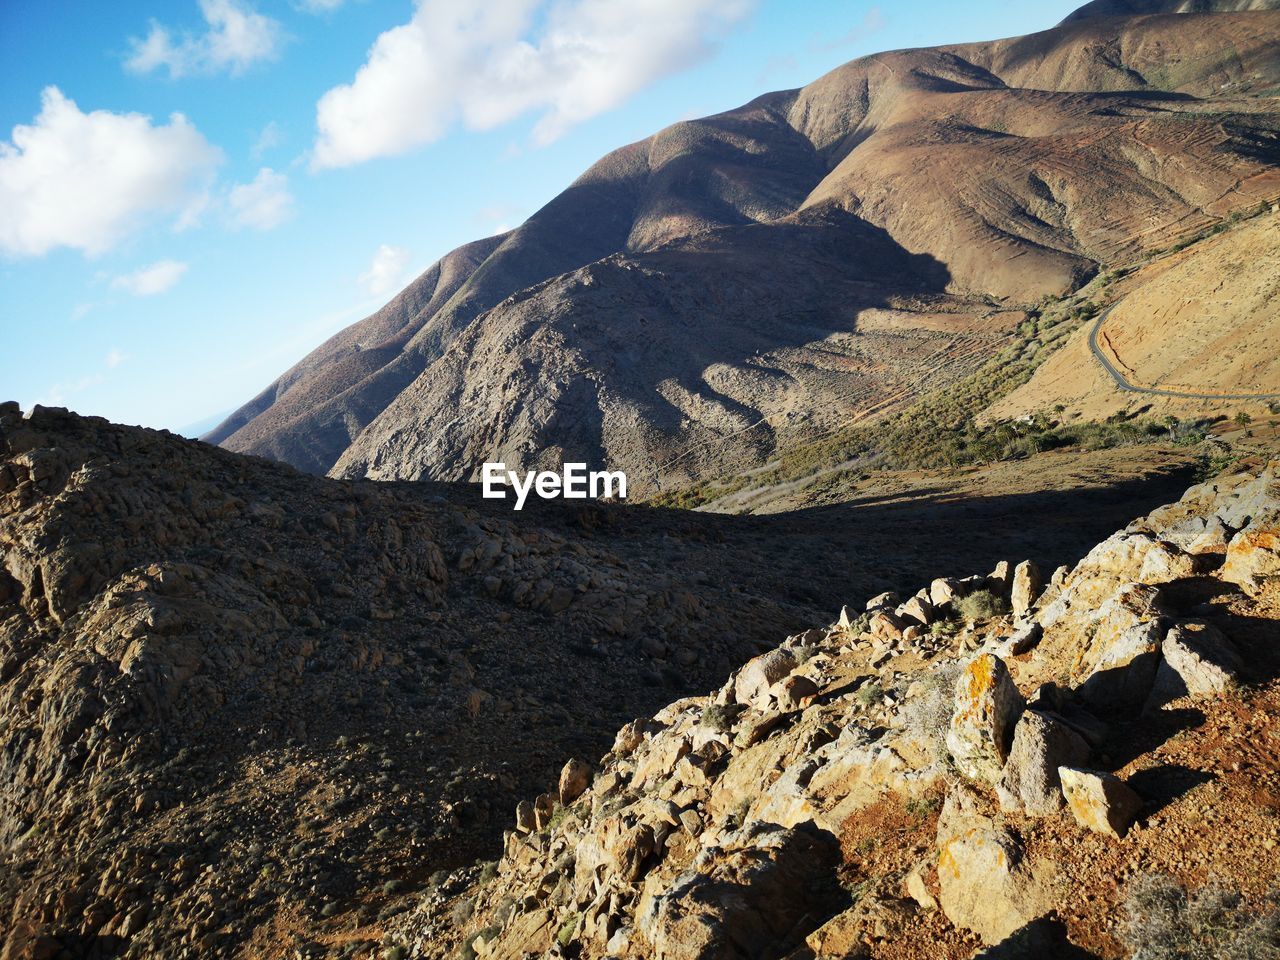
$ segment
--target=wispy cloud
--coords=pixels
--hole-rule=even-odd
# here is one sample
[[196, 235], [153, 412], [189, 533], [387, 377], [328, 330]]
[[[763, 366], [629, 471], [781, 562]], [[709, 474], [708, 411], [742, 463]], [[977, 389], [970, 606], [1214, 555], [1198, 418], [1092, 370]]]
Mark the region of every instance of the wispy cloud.
[[295, 0], [294, 6], [301, 11], [314, 14], [323, 14], [333, 12], [339, 8], [344, 4], [345, 0]]
[[359, 276], [358, 280], [372, 295], [379, 296], [385, 295], [396, 288], [409, 262], [409, 251], [404, 248], [383, 244], [377, 250], [368, 270]]
[[189, 264], [172, 260], [162, 260], [132, 273], [118, 276], [111, 280], [111, 288], [125, 291], [140, 297], [157, 295], [171, 289], [188, 270]]
[[71, 381], [64, 381], [53, 384], [34, 402], [47, 406], [64, 406], [74, 397], [106, 381], [105, 375], [97, 373]]
[[129, 359], [128, 355], [118, 348], [113, 347], [108, 352], [105, 359], [106, 366], [113, 369], [118, 367]]
[[263, 155], [284, 143], [283, 131], [278, 123], [270, 120], [262, 129], [250, 150], [251, 157], [255, 160], [259, 160]]
[[176, 216], [179, 227], [192, 221], [205, 200], [221, 155], [182, 114], [173, 114], [163, 126], [138, 113], [120, 114], [100, 110], [84, 113], [54, 85], [43, 90], [41, 111], [32, 124], [14, 126], [10, 141], [0, 144], [0, 251], [19, 256], [40, 256], [59, 246], [77, 248], [91, 255], [103, 253], [149, 218], [164, 215]]
[[888, 21], [879, 5], [869, 8], [861, 21], [845, 34], [833, 38], [815, 37], [809, 43], [810, 50], [814, 52], [828, 52], [858, 44], [884, 29]]
[[719, 35], [749, 12], [751, 0], [635, 0], [624, 4], [611, 0], [502, 0], [478, 5], [470, 0], [421, 0], [411, 21], [379, 35], [353, 82], [329, 90], [317, 103], [317, 135], [312, 162], [315, 168], [341, 167], [400, 153], [443, 137], [456, 123], [477, 130], [491, 129], [526, 114], [538, 115], [533, 134], [535, 143], [547, 144], [573, 126], [617, 106], [654, 81], [694, 65], [714, 53]]
[[284, 35], [278, 22], [255, 11], [250, 5], [239, 0], [200, 0], [200, 9], [207, 26], [205, 33], [195, 35], [185, 32], [176, 42], [169, 28], [152, 20], [146, 39], [131, 39], [132, 54], [126, 62], [127, 69], [139, 73], [148, 73], [161, 68], [167, 69], [170, 78], [227, 71], [235, 75], [243, 72], [255, 63], [275, 58]]
[[260, 230], [269, 230], [285, 222], [293, 214], [294, 198], [288, 187], [288, 177], [264, 166], [251, 183], [235, 185], [230, 191], [227, 199], [232, 224], [237, 227], [244, 227]]

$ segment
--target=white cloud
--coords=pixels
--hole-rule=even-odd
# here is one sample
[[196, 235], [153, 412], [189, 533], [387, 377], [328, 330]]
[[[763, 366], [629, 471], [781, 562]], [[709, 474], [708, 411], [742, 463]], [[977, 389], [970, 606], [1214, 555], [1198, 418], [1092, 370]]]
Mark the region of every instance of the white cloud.
[[409, 250], [383, 243], [378, 249], [368, 270], [357, 279], [375, 296], [382, 296], [395, 289], [404, 272], [409, 260]]
[[284, 141], [284, 135], [279, 125], [274, 121], [270, 121], [263, 128], [252, 147], [250, 152], [253, 159], [257, 160], [261, 158], [263, 154], [281, 145]]
[[124, 290], [136, 296], [150, 296], [162, 293], [173, 287], [186, 272], [189, 265], [185, 263], [171, 260], [162, 260], [133, 273], [115, 277], [111, 282], [112, 289]]
[[186, 33], [176, 43], [168, 28], [154, 21], [145, 40], [131, 39], [133, 54], [125, 63], [132, 72], [147, 73], [164, 66], [172, 79], [192, 74], [206, 74], [227, 70], [234, 74], [241, 73], [256, 62], [271, 59], [277, 54], [282, 35], [279, 23], [254, 11], [252, 7], [240, 0], [200, 0], [200, 10], [209, 28], [199, 36]]
[[380, 34], [352, 83], [330, 89], [317, 103], [317, 137], [312, 162], [315, 168], [348, 166], [377, 157], [398, 154], [443, 136], [456, 122], [472, 129], [490, 129], [525, 114], [539, 114], [533, 140], [547, 144], [572, 126], [616, 106], [652, 82], [697, 63], [714, 51], [716, 35], [746, 14], [752, 0], [631, 0], [493, 0], [479, 5], [469, 0], [420, 0], [411, 22]]
[[78, 322], [88, 315], [93, 308], [93, 304], [87, 303], [80, 303], [75, 306], [71, 312], [70, 316], [71, 322]]
[[231, 222], [238, 227], [246, 227], [259, 230], [268, 230], [280, 225], [292, 215], [294, 199], [288, 188], [288, 177], [264, 166], [251, 183], [234, 185], [228, 194]]
[[35, 403], [47, 406], [65, 406], [70, 398], [105, 382], [106, 378], [103, 374], [99, 373], [82, 377], [77, 380], [69, 382], [60, 382], [49, 387], [45, 394], [36, 399]]
[[105, 359], [106, 366], [113, 369], [119, 366], [130, 358], [130, 357], [118, 348], [113, 347], [109, 351]]
[[0, 144], [0, 251], [15, 255], [39, 256], [59, 246], [75, 247], [91, 255], [105, 251], [151, 216], [177, 214], [179, 227], [189, 222], [204, 201], [215, 168], [223, 157], [181, 114], [172, 114], [167, 125], [154, 125], [149, 117], [134, 113], [83, 112], [53, 85], [43, 91], [41, 112], [32, 125], [14, 126], [10, 141]]
[[343, 5], [344, 0], [297, 0], [295, 7], [305, 12], [316, 14], [322, 14], [331, 12], [337, 9]]

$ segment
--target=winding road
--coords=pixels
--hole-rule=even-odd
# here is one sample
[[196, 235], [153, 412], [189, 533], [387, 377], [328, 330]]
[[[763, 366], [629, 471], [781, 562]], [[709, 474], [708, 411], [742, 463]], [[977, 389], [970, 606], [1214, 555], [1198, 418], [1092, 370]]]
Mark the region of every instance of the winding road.
[[1131, 383], [1115, 366], [1099, 345], [1098, 337], [1103, 324], [1123, 299], [1101, 313], [1091, 328], [1089, 336], [1089, 348], [1120, 389], [1124, 391], [1179, 398], [1210, 400], [1264, 400], [1280, 398], [1280, 393], [1224, 394], [1211, 394], [1187, 392], [1137, 386]]

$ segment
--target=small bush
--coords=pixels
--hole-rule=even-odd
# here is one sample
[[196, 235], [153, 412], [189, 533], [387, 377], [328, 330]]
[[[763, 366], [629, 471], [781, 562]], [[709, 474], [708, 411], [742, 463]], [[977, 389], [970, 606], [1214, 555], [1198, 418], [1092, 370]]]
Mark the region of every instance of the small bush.
[[478, 880], [481, 885], [486, 884], [492, 881], [498, 875], [498, 863], [495, 861], [485, 861], [482, 866], [479, 875]]
[[741, 712], [745, 709], [742, 704], [712, 704], [705, 709], [700, 719], [700, 725], [724, 734], [731, 730], [734, 723]]
[[1141, 876], [1131, 883], [1125, 906], [1127, 918], [1118, 933], [1118, 939], [1130, 949], [1132, 960], [1277, 960], [1280, 956], [1280, 896], [1274, 893], [1259, 908], [1247, 909], [1240, 894], [1212, 885], [1189, 893], [1166, 875]]
[[905, 806], [906, 813], [918, 824], [924, 822], [933, 814], [940, 810], [942, 803], [942, 797], [935, 795], [911, 799]]
[[815, 656], [821, 652], [820, 648], [815, 646], [801, 646], [794, 649], [793, 651], [797, 664], [804, 664], [810, 661]]
[[1011, 609], [1008, 599], [988, 589], [979, 589], [959, 599], [956, 604], [957, 611], [964, 620], [983, 620], [1008, 614]]
[[581, 918], [580, 915], [575, 914], [566, 919], [559, 929], [556, 938], [557, 944], [562, 948], [566, 948], [573, 940], [577, 933]]
[[901, 716], [904, 731], [921, 741], [934, 744], [939, 757], [945, 753], [945, 736], [952, 717], [955, 685], [962, 668], [959, 662], [942, 665], [931, 671], [920, 681], [923, 689], [904, 704]]
[[487, 942], [501, 933], [501, 927], [494, 925], [485, 928], [471, 935], [464, 940], [459, 952], [461, 960], [476, 960], [477, 956], [474, 946], [475, 941], [482, 938]]
[[467, 922], [471, 917], [474, 911], [474, 900], [468, 897], [464, 897], [455, 902], [451, 910], [450, 916], [452, 921], [455, 926], [461, 926]]
[[863, 707], [866, 708], [881, 702], [884, 697], [884, 689], [880, 682], [876, 681], [872, 681], [863, 685], [857, 692], [855, 696], [856, 701]]

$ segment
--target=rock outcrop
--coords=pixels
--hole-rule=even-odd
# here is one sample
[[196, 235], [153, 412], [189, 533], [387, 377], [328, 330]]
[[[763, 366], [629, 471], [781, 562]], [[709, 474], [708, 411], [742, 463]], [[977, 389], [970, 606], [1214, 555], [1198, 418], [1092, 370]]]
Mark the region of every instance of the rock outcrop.
[[[829, 628], [808, 630], [753, 660], [713, 694], [683, 699], [623, 730], [584, 795], [566, 806], [543, 833], [511, 832], [494, 881], [461, 888], [475, 919], [455, 926], [456, 900], [438, 895], [404, 918], [398, 934], [431, 958], [485, 930], [483, 956], [504, 957], [564, 949], [585, 957], [782, 958], [804, 943], [816, 956], [885, 957], [971, 955], [979, 942], [994, 945], [990, 956], [1015, 955], [1019, 944], [1050, 952], [1089, 940], [1118, 907], [1113, 870], [1185, 855], [1229, 870], [1245, 885], [1255, 856], [1275, 848], [1264, 808], [1256, 806], [1255, 777], [1280, 784], [1280, 765], [1261, 743], [1244, 766], [1215, 750], [1215, 740], [1252, 709], [1264, 728], [1280, 711], [1273, 593], [1251, 595], [1219, 577], [1227, 544], [1248, 521], [1237, 505], [1273, 502], [1278, 463], [1258, 465], [1189, 491], [1181, 502], [1158, 509], [1057, 575], [1026, 610], [1041, 634], [1039, 642], [1006, 656], [1012, 617], [962, 622], [948, 608], [966, 582], [1027, 596], [1027, 565], [1008, 566], [1005, 576], [939, 578], [925, 590], [940, 629], [908, 635], [842, 614]], [[1251, 851], [1238, 858], [1206, 820], [1200, 801], [1168, 793], [1178, 771], [1163, 773], [1146, 731], [1166, 728], [1192, 704], [1220, 717], [1193, 737], [1213, 770], [1233, 762], [1241, 775], [1220, 787], [1217, 800], [1249, 826], [1235, 838]], [[1190, 564], [1161, 564], [1158, 585], [1143, 582], [1152, 554], [1209, 525], [1209, 517], [1228, 531]], [[768, 691], [800, 679], [817, 694], [784, 704]], [[897, 615], [898, 599], [885, 595], [866, 604], [875, 613]], [[1251, 672], [1240, 645], [1247, 644], [1274, 672]], [[526, 936], [533, 929], [561, 932], [559, 946]], [[1080, 877], [1094, 884], [1081, 901]]]

